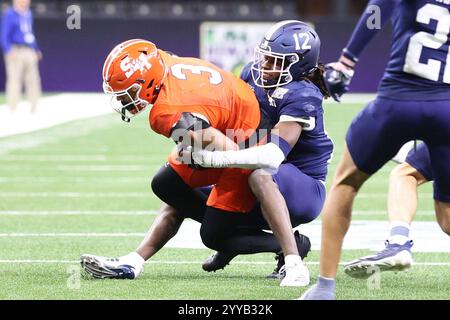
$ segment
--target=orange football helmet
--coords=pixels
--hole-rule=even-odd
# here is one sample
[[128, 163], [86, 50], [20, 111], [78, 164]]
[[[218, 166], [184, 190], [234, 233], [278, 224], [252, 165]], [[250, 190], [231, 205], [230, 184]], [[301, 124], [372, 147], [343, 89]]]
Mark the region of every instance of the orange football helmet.
[[153, 104], [160, 90], [166, 75], [167, 71], [158, 49], [152, 42], [140, 39], [132, 39], [119, 44], [110, 52], [103, 66], [103, 89], [106, 94], [111, 95], [111, 107], [122, 115], [122, 120], [129, 122], [131, 118], [141, 112], [148, 106]]

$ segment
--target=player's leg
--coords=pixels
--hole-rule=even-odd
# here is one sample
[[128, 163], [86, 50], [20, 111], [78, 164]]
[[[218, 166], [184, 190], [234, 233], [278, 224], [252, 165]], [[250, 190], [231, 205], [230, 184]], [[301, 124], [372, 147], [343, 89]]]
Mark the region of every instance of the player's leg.
[[372, 274], [371, 270], [375, 266], [381, 271], [399, 271], [407, 269], [411, 266], [413, 261], [411, 251], [413, 243], [409, 236], [410, 225], [414, 218], [417, 207], [417, 187], [428, 181], [423, 175], [408, 163], [398, 164], [391, 172], [389, 184], [388, 199], [388, 214], [390, 225], [390, 236], [386, 243], [385, 249], [375, 254], [359, 258], [349, 262], [345, 265], [344, 270], [350, 277], [366, 279]]
[[434, 179], [433, 187], [434, 191], [435, 209], [437, 220], [441, 228], [445, 233], [450, 234], [450, 107], [449, 109], [450, 100], [438, 101], [431, 106], [427, 105], [427, 107], [432, 107], [434, 111], [433, 123], [427, 131], [428, 137], [424, 139], [429, 149], [429, 153], [431, 161], [432, 174]]
[[[202, 225], [201, 230], [201, 236], [203, 241], [206, 246], [220, 252], [207, 259], [203, 266], [206, 271], [214, 271], [222, 268], [238, 254], [250, 254], [264, 252], [279, 252], [281, 248], [276, 238], [273, 234], [264, 232], [261, 227], [261, 219], [251, 211], [256, 204], [256, 200], [249, 186], [248, 181], [251, 171], [238, 169], [225, 169], [218, 182], [213, 189], [208, 199], [208, 205]], [[253, 228], [251, 220], [254, 220]]]
[[[359, 189], [366, 180], [396, 154], [402, 145], [408, 141], [414, 139], [414, 125], [420, 123], [419, 112], [414, 112], [419, 106], [402, 105], [402, 102], [380, 98], [378, 98], [361, 111], [359, 115], [355, 117], [347, 133], [346, 142], [341, 160], [337, 168], [333, 182], [324, 205], [322, 225], [322, 239], [320, 257], [320, 273], [317, 284], [305, 293], [301, 299], [334, 299], [335, 285], [335, 280], [341, 253], [343, 240], [350, 224], [353, 201]], [[411, 113], [403, 112], [410, 109]]]
[[398, 164], [391, 172], [389, 179], [388, 201], [387, 208], [389, 221], [391, 225], [400, 222], [404, 224], [410, 225], [414, 218], [417, 208], [417, 187], [428, 180], [415, 168], [408, 163]]
[[373, 255], [366, 256], [349, 262], [343, 269], [349, 275], [356, 278], [366, 278], [373, 274], [369, 271], [375, 266], [382, 271], [395, 271], [404, 270], [410, 267], [413, 261], [411, 251], [413, 243], [409, 236], [410, 225], [415, 215], [417, 207], [417, 187], [426, 182], [432, 180], [431, 165], [428, 149], [424, 143], [415, 148], [411, 149], [406, 156], [405, 163], [398, 165], [391, 171], [390, 178], [388, 196], [388, 213], [390, 225], [390, 237], [385, 243], [385, 249]]
[[262, 213], [270, 228], [277, 238], [282, 249], [285, 255], [293, 255], [298, 256], [298, 252], [295, 240], [292, 236], [292, 227], [287, 206], [285, 201], [276, 184], [273, 180], [270, 174], [263, 170], [255, 170], [249, 178], [249, 184], [254, 194], [260, 203]]
[[439, 224], [443, 232], [450, 236], [450, 202], [435, 201], [435, 207], [436, 217]]
[[342, 248], [343, 239], [350, 225], [352, 205], [358, 191], [369, 175], [359, 170], [356, 166], [347, 148], [345, 146], [341, 160], [336, 170], [335, 176], [331, 187], [326, 199], [322, 215], [322, 234], [320, 256], [320, 273], [317, 284], [307, 291], [300, 299], [316, 299], [325, 300], [334, 299], [335, 283], [335, 279]]
[[145, 237], [137, 249], [124, 256], [117, 257], [105, 257], [88, 254], [82, 255], [80, 259], [82, 267], [86, 270], [86, 272], [95, 278], [136, 279], [142, 272], [145, 261], [149, 259], [155, 254], [176, 234], [184, 219], [183, 215], [179, 214], [174, 208], [166, 204], [163, 204], [157, 217], [151, 226]]
[[[277, 239], [283, 251], [277, 254], [281, 255], [278, 259], [280, 264], [284, 261], [284, 268], [285, 275], [281, 282], [280, 286], [305, 286], [309, 284], [309, 271], [302, 261], [302, 257], [306, 256], [310, 248], [310, 243], [308, 238], [299, 234], [293, 235], [290, 213], [285, 200], [274, 178], [264, 170], [256, 170], [251, 175], [249, 179], [249, 184], [254, 194], [260, 203], [262, 213], [270, 228]], [[293, 184], [295, 179], [295, 170], [297, 170], [294, 166], [286, 165], [279, 167], [279, 180], [284, 180], [284, 172], [294, 174], [291, 178]], [[298, 248], [297, 241], [300, 237], [305, 238], [304, 241], [300, 241], [300, 248]], [[299, 191], [298, 197], [302, 196]], [[301, 255], [299, 251], [303, 251]]]
[[444, 109], [444, 105], [442, 105], [440, 110], [445, 110], [440, 118], [442, 121], [441, 130], [432, 133], [436, 134], [430, 142], [426, 141], [429, 149], [431, 161], [432, 171], [434, 182], [433, 187], [434, 191], [435, 211], [437, 220], [441, 228], [446, 234], [450, 235], [450, 154], [450, 125], [449, 121], [450, 117], [450, 109], [448, 108]]
[[[310, 222], [316, 218], [320, 213], [325, 199], [325, 187], [324, 183], [305, 174], [292, 164], [287, 163], [280, 166], [276, 174], [273, 175], [270, 180], [271, 184], [266, 184], [272, 188], [265, 193], [264, 184], [256, 179], [251, 180], [258, 177], [257, 172], [253, 173], [250, 179], [250, 184], [257, 198], [270, 204], [273, 200], [273, 196], [265, 196], [278, 192], [282, 198], [283, 202], [274, 206], [272, 211], [266, 212], [265, 215], [279, 216], [279, 212], [280, 208], [284, 208], [289, 216], [290, 223], [294, 227]], [[309, 238], [297, 231], [293, 234], [297, 244], [298, 253], [303, 260], [306, 257], [310, 249], [311, 245]], [[278, 261], [277, 266], [267, 278], [282, 278], [284, 274], [279, 272], [284, 263], [284, 256], [281, 251], [276, 257]]]
[[363, 183], [368, 179], [369, 175], [359, 170], [356, 166], [347, 148], [348, 147], [344, 147], [342, 158], [339, 164], [323, 210], [322, 235], [321, 257], [320, 274], [326, 278], [335, 278], [340, 257], [343, 239], [350, 225], [352, 207], [354, 199]]
[[[157, 218], [156, 218], [144, 239], [136, 250], [124, 256], [113, 258], [98, 256], [90, 254], [85, 254], [80, 257], [82, 267], [90, 274], [94, 277], [103, 278], [133, 279], [139, 276], [143, 269], [144, 262], [154, 255], [158, 251], [176, 234], [184, 219], [188, 217], [201, 222], [206, 208], [206, 202], [207, 196], [199, 190], [195, 190], [185, 183], [178, 173], [169, 165], [166, 165], [155, 175], [152, 181], [152, 190], [161, 200], [170, 203], [170, 205], [164, 203]], [[186, 167], [186, 170], [192, 170]]]
[[136, 250], [136, 251], [145, 261], [151, 258], [155, 254], [172, 238], [176, 235], [185, 217], [174, 208], [164, 203], [163, 203], [158, 215], [152, 224], [145, 237]]
[[[203, 221], [203, 215], [206, 209], [206, 205], [207, 195], [196, 189], [192, 181], [194, 176], [198, 176], [197, 170], [191, 169], [184, 165], [176, 166], [172, 164], [167, 164], [152, 178], [152, 188], [153, 192], [160, 200], [176, 209], [178, 212], [182, 212], [185, 217], [193, 219], [199, 222]], [[209, 170], [205, 170], [200, 173], [207, 177]], [[205, 182], [198, 184], [208, 185], [208, 184], [205, 178]]]

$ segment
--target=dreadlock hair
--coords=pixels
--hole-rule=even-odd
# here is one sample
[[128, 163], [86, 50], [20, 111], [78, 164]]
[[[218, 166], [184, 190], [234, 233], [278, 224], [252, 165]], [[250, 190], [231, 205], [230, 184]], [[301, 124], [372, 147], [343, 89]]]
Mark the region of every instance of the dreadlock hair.
[[328, 98], [331, 96], [327, 89], [325, 85], [323, 76], [325, 71], [325, 66], [323, 63], [319, 62], [317, 67], [310, 73], [306, 76], [302, 77], [301, 79], [310, 81], [318, 87], [326, 100]]

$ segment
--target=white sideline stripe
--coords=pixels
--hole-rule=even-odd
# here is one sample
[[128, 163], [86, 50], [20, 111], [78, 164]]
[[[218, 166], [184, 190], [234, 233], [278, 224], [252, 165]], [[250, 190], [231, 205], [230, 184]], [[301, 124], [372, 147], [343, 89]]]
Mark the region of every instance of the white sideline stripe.
[[[0, 264], [78, 264], [81, 262], [77, 260], [17, 260], [13, 259], [11, 260], [0, 260]], [[160, 264], [164, 265], [183, 264], [201, 264], [205, 261], [170, 261], [151, 260], [144, 263], [147, 264]], [[241, 265], [273, 265], [275, 261], [234, 261], [230, 264]], [[412, 266], [450, 266], [450, 262], [414, 262]], [[319, 265], [319, 261], [305, 261], [305, 264], [310, 265]], [[347, 262], [342, 262], [338, 265], [345, 265]]]
[[153, 210], [145, 211], [87, 211], [68, 211], [62, 210], [60, 211], [0, 211], [0, 216], [79, 216], [77, 215], [84, 216], [153, 216], [158, 214], [158, 211]]
[[[158, 214], [158, 211], [154, 210], [142, 211], [101, 211], [87, 210], [83, 211], [79, 210], [65, 210], [43, 211], [32, 211], [10, 210], [6, 210], [4, 211], [0, 211], [0, 216], [74, 216], [78, 215], [85, 216], [146, 216], [152, 216]], [[382, 215], [387, 217], [387, 212], [382, 210], [377, 211], [375, 210], [369, 210], [367, 211], [353, 211], [353, 215], [358, 216], [373, 216]], [[417, 211], [416, 215], [435, 215], [435, 211]]]
[[19, 104], [16, 112], [12, 114], [6, 105], [0, 106], [0, 137], [5, 137], [23, 133], [31, 132], [51, 127], [74, 120], [83, 119], [113, 113], [113, 109], [109, 105], [109, 99], [104, 94], [88, 93], [77, 94], [75, 93], [64, 93], [41, 98], [35, 115], [30, 115], [28, 104], [24, 103]]

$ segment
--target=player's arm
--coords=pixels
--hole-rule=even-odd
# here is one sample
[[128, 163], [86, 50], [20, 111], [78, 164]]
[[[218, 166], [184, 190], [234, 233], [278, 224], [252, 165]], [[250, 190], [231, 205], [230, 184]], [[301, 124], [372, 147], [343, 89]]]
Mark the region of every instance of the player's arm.
[[348, 87], [353, 76], [355, 66], [358, 61], [360, 55], [367, 45], [391, 17], [396, 0], [371, 0], [360, 18], [355, 28], [349, 41], [343, 51], [338, 61], [331, 63], [326, 66], [326, 71], [324, 77], [325, 83], [330, 94], [336, 101], [340, 101], [339, 99], [344, 93], [348, 91]]
[[240, 150], [218, 151], [212, 152], [205, 150], [197, 151], [193, 153], [193, 157], [194, 161], [204, 167], [208, 167], [223, 168], [227, 167], [234, 168], [255, 169], [262, 168], [274, 170], [278, 168], [285, 159], [298, 140], [302, 131], [302, 127], [300, 123], [295, 121], [284, 121], [278, 123], [274, 128], [266, 144], [260, 145], [246, 149]]
[[397, 0], [370, 0], [367, 6], [356, 26], [349, 41], [343, 50], [340, 61], [344, 67], [354, 67], [361, 53], [367, 45], [391, 17], [395, 4]]
[[197, 149], [220, 150], [238, 150], [239, 148], [237, 144], [218, 130], [212, 127], [211, 126], [207, 118], [202, 115], [195, 113], [184, 112], [171, 130], [171, 136], [180, 148], [193, 147]]

